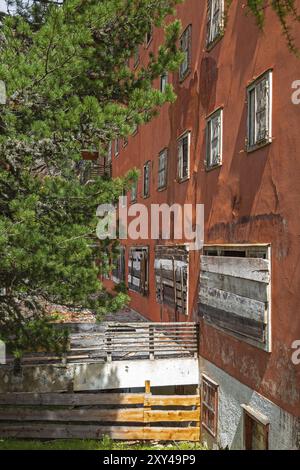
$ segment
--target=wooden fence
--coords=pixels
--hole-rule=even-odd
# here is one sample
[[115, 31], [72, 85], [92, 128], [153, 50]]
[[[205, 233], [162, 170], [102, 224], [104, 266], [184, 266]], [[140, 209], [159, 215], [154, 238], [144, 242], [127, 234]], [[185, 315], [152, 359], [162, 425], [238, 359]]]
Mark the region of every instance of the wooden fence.
[[80, 438], [85, 439], [98, 439], [109, 435], [112, 439], [123, 440], [200, 441], [200, 395], [151, 395], [150, 382], [145, 383], [145, 393], [74, 393], [70, 394], [56, 393], [35, 394], [31, 393], [20, 393], [0, 394], [0, 438], [62, 439]]
[[[82, 326], [75, 324], [71, 325], [70, 346], [68, 351], [64, 358], [64, 362], [82, 362], [127, 360], [146, 359], [152, 360], [183, 357], [197, 357], [199, 341], [198, 336], [198, 330], [199, 326], [195, 323], [147, 323], [142, 322], [138, 323], [104, 323], [92, 325], [86, 325], [86, 329]], [[24, 364], [29, 363], [41, 363], [61, 360], [58, 357], [50, 354], [37, 353], [28, 355], [22, 359]]]

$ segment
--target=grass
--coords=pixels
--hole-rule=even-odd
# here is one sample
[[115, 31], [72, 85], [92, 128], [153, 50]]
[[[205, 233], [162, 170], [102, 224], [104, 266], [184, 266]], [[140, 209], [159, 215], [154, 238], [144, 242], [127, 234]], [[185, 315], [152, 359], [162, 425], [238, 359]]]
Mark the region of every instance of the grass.
[[106, 437], [101, 440], [56, 440], [48, 441], [26, 440], [15, 440], [11, 439], [7, 440], [0, 440], [0, 450], [90, 450], [88, 451], [95, 450], [207, 450], [204, 446], [199, 443], [194, 443], [188, 442], [159, 444], [148, 442], [150, 443], [145, 443], [113, 441]]

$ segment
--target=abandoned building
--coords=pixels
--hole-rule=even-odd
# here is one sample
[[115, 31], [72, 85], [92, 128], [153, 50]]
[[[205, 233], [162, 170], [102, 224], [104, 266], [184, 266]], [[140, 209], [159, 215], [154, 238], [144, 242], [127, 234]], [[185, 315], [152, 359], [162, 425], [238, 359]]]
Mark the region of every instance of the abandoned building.
[[[267, 6], [265, 27], [261, 32], [251, 15], [245, 16], [244, 1], [231, 2], [228, 17], [224, 16], [225, 0], [188, 0], [176, 9], [182, 24], [180, 44], [184, 59], [177, 73], [162, 75], [155, 85], [163, 92], [168, 84], [173, 84], [177, 97], [173, 104], [166, 104], [149, 124], [139, 126], [131, 137], [112, 142], [107, 156], [87, 155], [94, 162], [82, 175], [83, 183], [104, 172], [114, 177], [123, 176], [134, 167], [140, 170], [139, 179], [128, 194], [129, 206], [139, 202], [150, 210], [152, 205], [204, 205], [204, 244], [201, 250], [190, 249], [189, 239], [176, 237], [176, 212], [170, 212], [170, 238], [121, 239], [120, 255], [110, 274], [102, 280], [110, 291], [122, 282], [130, 293], [130, 316], [101, 324], [73, 326], [71, 348], [65, 363], [36, 356], [25, 359], [22, 376], [11, 374], [11, 363], [0, 366], [0, 406], [12, 407], [0, 415], [0, 437], [66, 438], [75, 437], [97, 438], [108, 431], [114, 439], [205, 440], [210, 447], [236, 449], [300, 449], [300, 353], [295, 357], [295, 344], [300, 344], [300, 248], [299, 193], [300, 161], [298, 156], [300, 99], [293, 99], [300, 77], [299, 60], [288, 48], [279, 23], [272, 9]], [[148, 60], [149, 52], [157, 51], [163, 39], [163, 31], [155, 28], [129, 62], [132, 69], [138, 69]], [[153, 427], [148, 424], [169, 421], [173, 427]], [[25, 406], [41, 406], [42, 411], [29, 412]], [[295, 39], [300, 42], [300, 30], [292, 30]], [[97, 421], [101, 424], [86, 427], [82, 424]], [[49, 420], [48, 426], [40, 427], [39, 422]], [[186, 409], [174, 410], [174, 404]]]
[[[186, 239], [175, 239], [173, 218], [170, 240], [123, 240], [118, 264], [105, 284], [110, 288], [121, 281], [127, 284], [131, 298], [131, 307], [152, 322], [199, 322], [200, 376], [202, 393], [201, 414], [202, 433], [209, 442], [233, 449], [294, 449], [300, 447], [300, 366], [292, 362], [294, 340], [300, 339], [299, 297], [300, 269], [299, 221], [298, 208], [300, 204], [298, 186], [300, 175], [300, 163], [297, 146], [299, 142], [299, 107], [292, 101], [293, 84], [299, 77], [298, 59], [289, 51], [273, 12], [268, 7], [264, 33], [246, 16], [242, 2], [232, 2], [229, 16], [224, 21], [224, 0], [188, 0], [184, 5], [178, 6], [178, 15], [182, 23], [181, 48], [185, 56], [178, 73], [163, 75], [157, 85], [162, 91], [168, 82], [173, 84], [178, 98], [173, 104], [166, 105], [151, 123], [139, 127], [129, 139], [112, 142], [108, 158], [113, 177], [123, 175], [133, 166], [140, 170], [139, 180], [128, 196], [131, 203], [138, 202], [150, 208], [151, 204], [204, 204], [205, 218], [204, 248], [200, 251], [189, 251]], [[130, 66], [138, 68], [147, 60], [149, 51], [156, 51], [162, 40], [162, 31], [155, 29], [133, 59]], [[300, 40], [299, 31], [292, 32]]]

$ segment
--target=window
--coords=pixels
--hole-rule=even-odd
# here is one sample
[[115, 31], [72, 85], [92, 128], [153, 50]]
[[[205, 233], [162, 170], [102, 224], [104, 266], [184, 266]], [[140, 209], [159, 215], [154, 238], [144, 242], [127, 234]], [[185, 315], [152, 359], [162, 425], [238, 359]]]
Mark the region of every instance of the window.
[[222, 161], [222, 140], [223, 112], [221, 109], [217, 111], [207, 119], [206, 136], [206, 167], [209, 169], [221, 165]]
[[224, 0], [208, 0], [207, 24], [207, 46], [210, 47], [222, 36], [224, 28]]
[[191, 43], [192, 27], [190, 24], [186, 29], [182, 35], [180, 39], [180, 48], [184, 55], [184, 58], [180, 66], [179, 75], [180, 81], [184, 80], [191, 70]]
[[200, 283], [199, 288], [199, 313], [205, 322], [242, 341], [269, 352], [271, 347], [271, 247], [267, 245], [244, 245], [205, 245], [201, 259]]
[[142, 295], [147, 295], [149, 288], [149, 247], [134, 247], [130, 249], [128, 263], [128, 286], [130, 289], [139, 293]]
[[167, 184], [167, 165], [168, 153], [167, 149], [165, 149], [159, 154], [159, 158], [158, 177], [158, 189], [161, 190], [166, 188]]
[[136, 202], [137, 198], [137, 195], [138, 183], [139, 182], [135, 181], [132, 183], [131, 190], [131, 203], [132, 203]]
[[111, 163], [112, 159], [112, 142], [109, 142], [108, 150], [107, 155], [107, 159], [106, 163], [109, 164]]
[[153, 29], [151, 25], [145, 36], [145, 43], [146, 47], [148, 47], [152, 40], [153, 36]]
[[114, 268], [113, 266], [112, 273], [112, 278], [115, 283], [125, 282], [125, 247], [121, 246], [119, 248], [119, 254], [115, 260], [113, 262]]
[[179, 181], [183, 181], [188, 178], [189, 178], [190, 152], [190, 132], [186, 132], [178, 141], [178, 177]]
[[139, 62], [139, 48], [137, 45], [134, 51], [134, 68], [136, 68], [138, 66]]
[[177, 245], [171, 246], [157, 245], [155, 248], [155, 264], [156, 298], [157, 302], [171, 307], [174, 311], [188, 316], [188, 284], [189, 253], [187, 245]]
[[160, 91], [163, 93], [165, 93], [167, 84], [168, 84], [168, 73], [165, 73], [160, 76]]
[[202, 425], [213, 437], [217, 437], [218, 413], [218, 385], [214, 382], [204, 375], [202, 375], [201, 400], [202, 406], [202, 410], [201, 414], [202, 418]]
[[249, 86], [247, 91], [248, 97], [248, 150], [251, 150], [267, 143], [271, 142], [272, 138], [272, 73], [270, 70], [269, 72]]
[[244, 412], [244, 442], [245, 450], [268, 450], [269, 446], [269, 419], [265, 416], [259, 412], [253, 409], [247, 405], [242, 405]]
[[118, 138], [116, 139], [115, 140], [115, 156], [116, 158], [119, 154], [119, 149], [120, 143]]
[[151, 166], [151, 162], [149, 161], [144, 165], [143, 172], [143, 197], [146, 198], [150, 196], [150, 180]]

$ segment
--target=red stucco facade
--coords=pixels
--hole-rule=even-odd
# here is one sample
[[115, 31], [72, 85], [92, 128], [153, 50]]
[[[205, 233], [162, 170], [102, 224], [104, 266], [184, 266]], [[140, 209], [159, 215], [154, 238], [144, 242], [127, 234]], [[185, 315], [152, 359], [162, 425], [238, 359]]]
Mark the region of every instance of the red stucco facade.
[[[169, 77], [178, 97], [174, 104], [164, 106], [158, 116], [150, 123], [139, 128], [138, 133], [130, 138], [127, 147], [120, 146], [119, 157], [113, 156], [113, 176], [122, 175], [133, 166], [142, 169], [145, 162], [152, 160], [150, 198], [142, 199], [142, 178], [138, 185], [138, 201], [150, 207], [151, 203], [203, 203], [205, 207], [205, 244], [271, 243], [272, 249], [272, 352], [266, 352], [219, 331], [201, 321], [200, 347], [202, 356], [244, 384], [266, 397], [291, 414], [300, 417], [300, 366], [292, 363], [292, 343], [300, 337], [300, 220], [299, 216], [300, 198], [300, 153], [300, 106], [292, 103], [292, 83], [300, 77], [300, 62], [288, 49], [278, 21], [271, 9], [267, 8], [265, 31], [261, 32], [250, 15], [246, 16], [242, 1], [232, 2], [224, 35], [210, 51], [206, 51], [206, 1], [187, 0], [177, 9], [183, 29], [192, 24], [192, 71], [183, 82], [179, 84], [178, 73]], [[272, 143], [249, 154], [245, 149], [247, 118], [246, 87], [268, 69], [273, 69], [272, 126]], [[154, 246], [162, 241], [142, 240], [137, 242], [127, 241], [125, 245], [150, 245], [149, 296], [144, 296], [131, 292], [131, 307], [153, 321], [174, 320], [173, 312], [157, 303], [155, 293]], [[221, 106], [223, 110], [223, 162], [221, 167], [207, 171], [204, 164], [206, 117]], [[177, 182], [177, 139], [186, 129], [191, 131], [190, 179], [181, 183]], [[191, 252], [189, 268], [189, 319], [197, 321], [198, 286], [200, 263], [200, 252]], [[168, 182], [166, 190], [159, 192], [157, 188], [158, 154], [166, 146], [169, 152]], [[148, 49], [156, 50], [162, 39], [162, 31], [155, 31], [149, 47], [140, 49], [141, 61], [147, 60]], [[300, 26], [293, 34], [300, 45]], [[180, 314], [176, 320], [184, 321], [188, 318]]]

